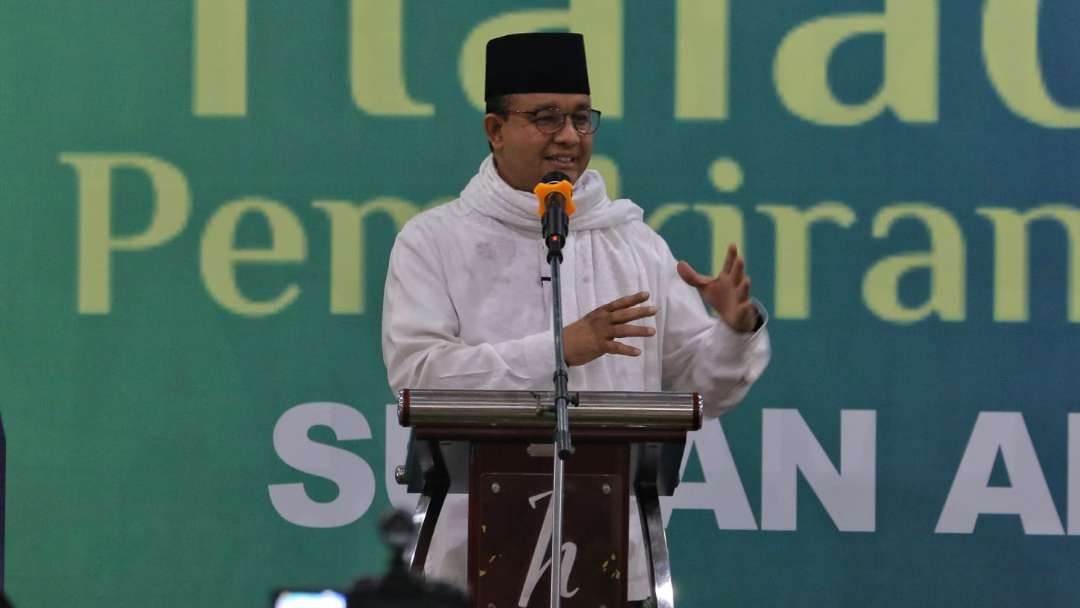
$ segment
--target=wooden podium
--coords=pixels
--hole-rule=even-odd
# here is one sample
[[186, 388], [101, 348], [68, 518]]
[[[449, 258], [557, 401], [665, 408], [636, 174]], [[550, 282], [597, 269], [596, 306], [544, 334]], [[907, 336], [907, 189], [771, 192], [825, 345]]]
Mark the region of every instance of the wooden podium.
[[[550, 563], [552, 469], [554, 414], [547, 410], [553, 399], [551, 392], [419, 390], [405, 389], [399, 394], [398, 413], [399, 423], [412, 428], [406, 464], [397, 468], [397, 481], [421, 496], [413, 517], [420, 530], [415, 545], [406, 556], [414, 573], [422, 574], [436, 521], [447, 493], [468, 493], [469, 505], [467, 571], [473, 605], [481, 608], [548, 607], [550, 583], [547, 574]], [[629, 503], [632, 495], [637, 502], [652, 591], [657, 607], [674, 606], [666, 539], [658, 497], [672, 494], [677, 484], [686, 433], [701, 427], [702, 403], [697, 393], [572, 392], [576, 404], [568, 411], [575, 452], [565, 464], [561, 602], [566, 606], [621, 608], [627, 602]]]

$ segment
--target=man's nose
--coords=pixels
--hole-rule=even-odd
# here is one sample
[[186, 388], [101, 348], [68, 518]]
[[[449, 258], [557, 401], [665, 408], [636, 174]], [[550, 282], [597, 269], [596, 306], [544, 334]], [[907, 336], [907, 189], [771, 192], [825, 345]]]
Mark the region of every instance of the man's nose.
[[560, 143], [575, 144], [579, 142], [581, 138], [580, 133], [573, 127], [573, 121], [570, 116], [565, 116], [562, 126], [555, 134], [555, 141]]

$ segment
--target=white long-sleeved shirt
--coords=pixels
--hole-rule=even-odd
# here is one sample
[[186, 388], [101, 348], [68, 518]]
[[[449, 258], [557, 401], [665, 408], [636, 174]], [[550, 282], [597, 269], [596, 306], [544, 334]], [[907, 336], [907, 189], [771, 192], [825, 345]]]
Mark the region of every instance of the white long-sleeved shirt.
[[[416, 215], [399, 233], [391, 253], [383, 304], [383, 354], [391, 388], [551, 390], [554, 365], [551, 286], [540, 278], [550, 275], [533, 195], [513, 189], [499, 177], [489, 156], [457, 200]], [[567, 325], [611, 300], [641, 291], [648, 292], [657, 314], [634, 323], [657, 328], [654, 337], [619, 339], [642, 350], [639, 357], [607, 355], [568, 370], [571, 391], [697, 391], [703, 395], [706, 416], [717, 416], [736, 405], [767, 365], [770, 353], [767, 331], [740, 334], [708, 314], [697, 291], [677, 276], [676, 261], [662, 238], [642, 221], [642, 209], [627, 200], [610, 201], [600, 174], [587, 170], [575, 185], [573, 195], [578, 211], [572, 216], [561, 269], [563, 320]], [[427, 574], [465, 586], [467, 501], [454, 496], [448, 498], [437, 526], [427, 562]], [[648, 593], [639, 526], [631, 525], [629, 598], [644, 598]], [[632, 522], [638, 517], [631, 501]]]

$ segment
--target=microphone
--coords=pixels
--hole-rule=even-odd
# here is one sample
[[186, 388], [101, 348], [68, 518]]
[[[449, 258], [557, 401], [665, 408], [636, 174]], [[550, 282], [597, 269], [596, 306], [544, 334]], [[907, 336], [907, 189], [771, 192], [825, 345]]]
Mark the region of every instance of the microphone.
[[546, 174], [533, 190], [538, 200], [538, 214], [542, 219], [542, 229], [543, 239], [548, 248], [548, 261], [555, 257], [561, 261], [562, 257], [561, 251], [568, 233], [569, 216], [576, 210], [572, 198], [572, 187], [569, 177], [558, 171]]

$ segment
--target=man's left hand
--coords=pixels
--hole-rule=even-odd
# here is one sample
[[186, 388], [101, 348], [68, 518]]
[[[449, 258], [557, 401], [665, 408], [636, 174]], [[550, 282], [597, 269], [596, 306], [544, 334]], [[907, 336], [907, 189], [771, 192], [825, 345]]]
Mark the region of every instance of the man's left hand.
[[740, 332], [749, 332], [754, 330], [758, 323], [758, 313], [754, 303], [750, 301], [751, 278], [745, 274], [745, 261], [739, 256], [736, 245], [730, 244], [721, 273], [714, 278], [697, 273], [686, 261], [680, 261], [677, 266], [677, 272], [686, 283], [698, 289], [705, 301], [716, 310], [720, 317], [732, 330]]

